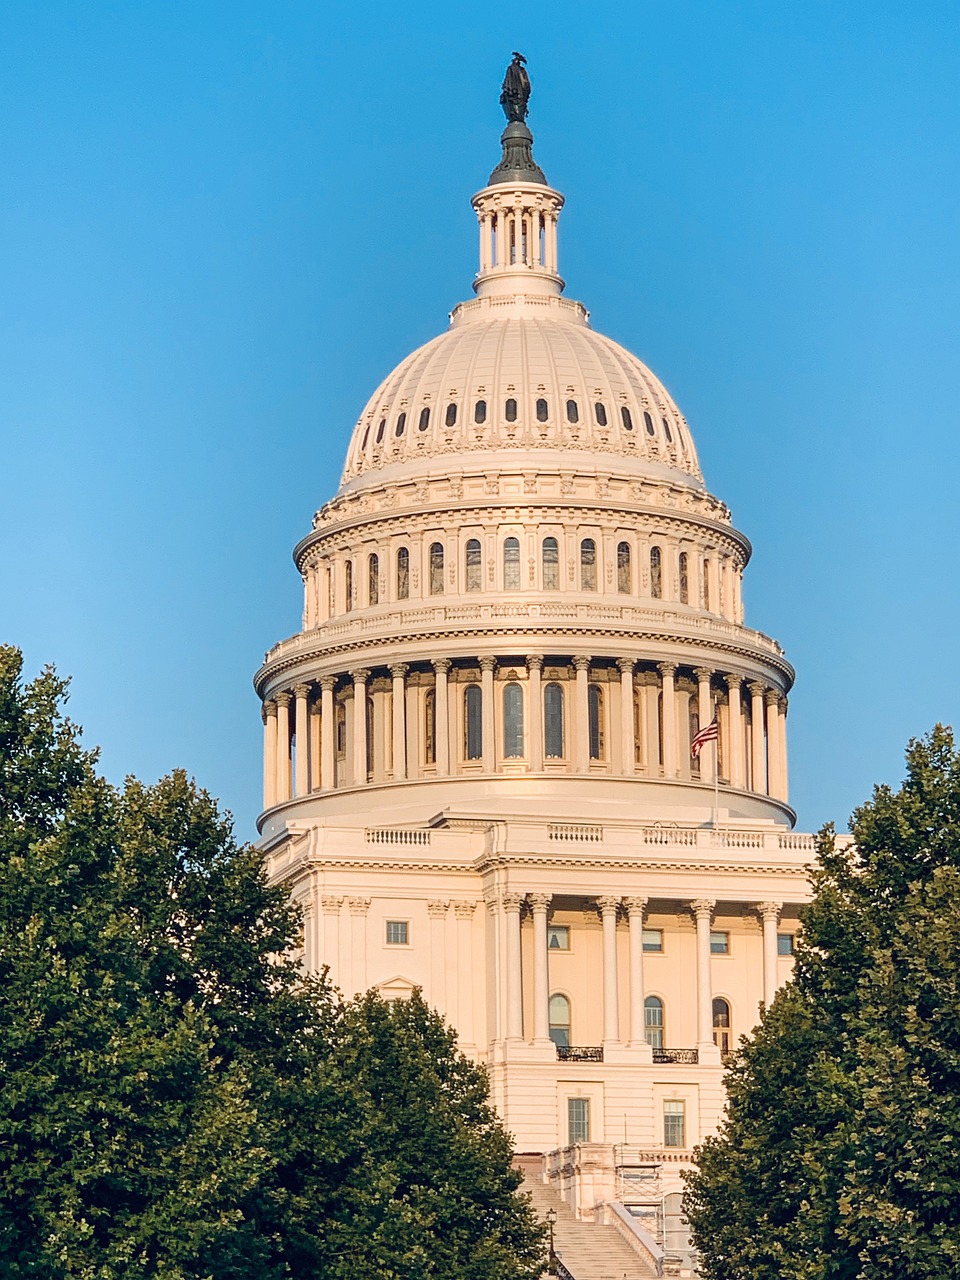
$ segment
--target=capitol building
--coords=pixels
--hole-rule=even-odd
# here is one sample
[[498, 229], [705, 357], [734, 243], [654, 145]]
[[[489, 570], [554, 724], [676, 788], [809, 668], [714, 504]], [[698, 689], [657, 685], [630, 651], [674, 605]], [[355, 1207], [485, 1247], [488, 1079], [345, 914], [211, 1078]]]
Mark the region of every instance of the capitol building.
[[271, 648], [254, 679], [263, 709], [264, 781], [261, 845], [272, 880], [286, 884], [304, 913], [304, 963], [350, 995], [372, 988], [397, 999], [418, 988], [457, 1030], [462, 1050], [488, 1068], [493, 1100], [529, 1170], [581, 1220], [602, 1219], [643, 1244], [683, 1254], [679, 1173], [722, 1116], [724, 1060], [789, 974], [799, 908], [808, 898], [814, 837], [795, 832], [788, 785], [787, 708], [794, 673], [778, 642], [746, 623], [740, 590], [752, 549], [702, 475], [692, 430], [668, 389], [636, 356], [591, 327], [586, 306], [565, 296], [557, 233], [564, 200], [534, 161], [524, 93], [510, 98], [509, 82], [530, 85], [516, 58], [505, 83], [502, 159], [472, 201], [478, 223], [479, 272], [442, 333], [404, 359], [376, 388], [349, 434], [341, 482], [293, 552], [305, 594], [301, 629]]

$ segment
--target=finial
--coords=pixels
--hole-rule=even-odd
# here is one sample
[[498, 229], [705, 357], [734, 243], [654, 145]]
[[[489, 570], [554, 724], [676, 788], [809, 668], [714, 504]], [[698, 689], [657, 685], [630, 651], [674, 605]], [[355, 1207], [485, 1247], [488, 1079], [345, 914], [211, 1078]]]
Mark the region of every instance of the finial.
[[528, 113], [528, 104], [531, 91], [530, 79], [525, 68], [526, 58], [519, 51], [514, 51], [512, 61], [506, 71], [502, 86], [500, 101], [508, 122], [524, 122]]
[[528, 113], [528, 104], [531, 91], [530, 79], [525, 68], [526, 58], [516, 50], [504, 76], [500, 99], [508, 123], [500, 138], [503, 150], [501, 161], [490, 176], [489, 184], [525, 182], [547, 185], [547, 180], [532, 156], [532, 135], [524, 122]]

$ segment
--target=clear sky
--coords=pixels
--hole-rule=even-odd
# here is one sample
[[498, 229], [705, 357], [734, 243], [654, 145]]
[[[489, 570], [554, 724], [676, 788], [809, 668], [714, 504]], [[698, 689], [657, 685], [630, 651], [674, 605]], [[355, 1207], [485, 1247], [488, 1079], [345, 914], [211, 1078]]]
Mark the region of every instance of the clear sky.
[[803, 829], [846, 818], [877, 780], [899, 780], [906, 739], [957, 717], [960, 239], [960, 9], [955, 2], [648, 3], [558, 1], [503, 5], [135, 0], [8, 0], [0, 9], [0, 441], [0, 636], [22, 646], [31, 673], [48, 661], [73, 678], [71, 709], [114, 780], [184, 766], [236, 814], [240, 835], [252, 836], [261, 790], [261, 722], [250, 679], [268, 645], [299, 628], [301, 587], [289, 553], [335, 487], [351, 428], [373, 387], [405, 353], [443, 328], [449, 308], [470, 294], [477, 242], [470, 200], [498, 158], [500, 78], [514, 48], [528, 56], [537, 160], [568, 199], [561, 223], [561, 271], [600, 329], [632, 349], [663, 378], [691, 425], [708, 483], [755, 545], [745, 584], [747, 622], [779, 638], [798, 673], [789, 719], [792, 796]]

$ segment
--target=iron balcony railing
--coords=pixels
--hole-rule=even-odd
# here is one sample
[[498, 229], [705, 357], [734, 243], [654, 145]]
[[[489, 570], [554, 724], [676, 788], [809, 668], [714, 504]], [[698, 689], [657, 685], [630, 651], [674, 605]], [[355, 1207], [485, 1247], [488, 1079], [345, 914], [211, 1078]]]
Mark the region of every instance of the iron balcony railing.
[[653, 1063], [658, 1064], [698, 1064], [698, 1049], [675, 1048], [653, 1048]]
[[557, 1045], [557, 1060], [565, 1062], [602, 1062], [604, 1059], [603, 1046], [567, 1046]]

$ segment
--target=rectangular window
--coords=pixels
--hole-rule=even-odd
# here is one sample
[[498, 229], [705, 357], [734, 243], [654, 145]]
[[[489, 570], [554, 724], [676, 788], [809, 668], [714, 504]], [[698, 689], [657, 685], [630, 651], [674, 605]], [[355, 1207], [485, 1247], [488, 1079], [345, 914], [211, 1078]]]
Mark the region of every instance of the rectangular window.
[[710, 936], [710, 950], [712, 954], [723, 955], [729, 954], [729, 933], [725, 931], [711, 931]]
[[409, 921], [404, 921], [388, 920], [386, 923], [386, 944], [390, 946], [404, 946], [409, 945]]
[[568, 1145], [590, 1142], [590, 1110], [589, 1099], [581, 1098], [568, 1098]]
[[566, 951], [570, 951], [570, 931], [568, 926], [552, 925], [548, 927], [548, 949]]
[[663, 949], [663, 929], [644, 928], [642, 935], [642, 946], [644, 952], [662, 953]]
[[778, 933], [777, 938], [777, 947], [778, 955], [783, 956], [792, 956], [794, 953], [794, 935], [791, 933]]
[[663, 1104], [664, 1147], [685, 1149], [686, 1145], [685, 1126], [685, 1103], [681, 1100], [666, 1100]]

